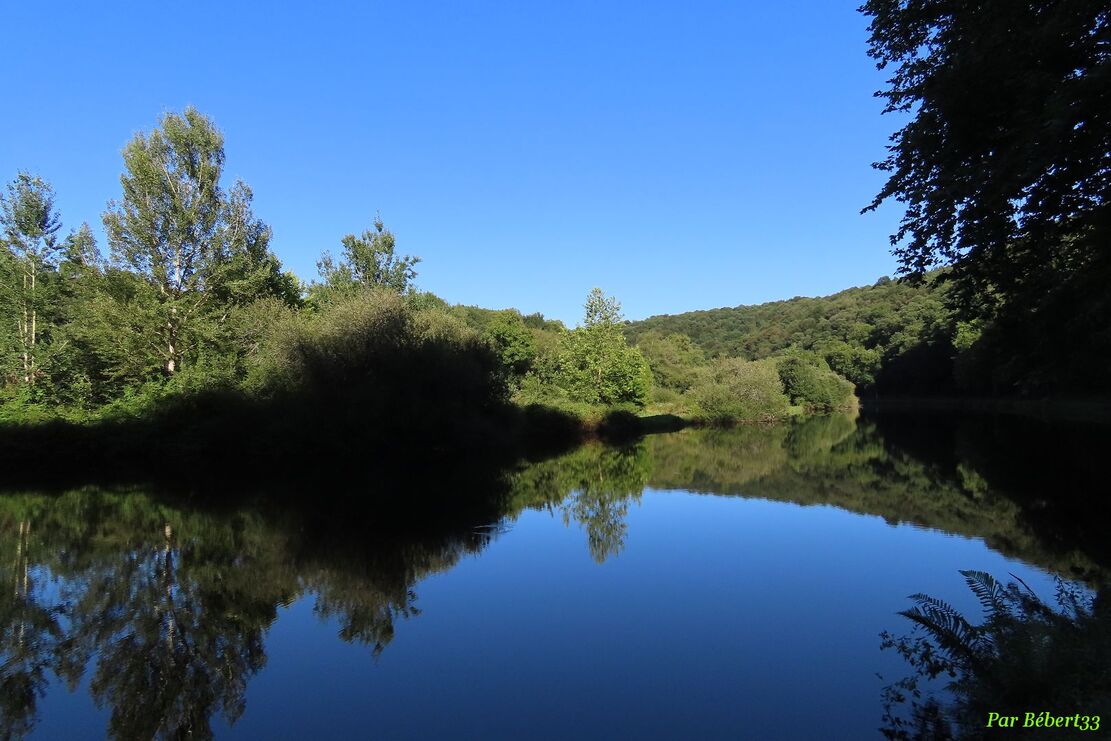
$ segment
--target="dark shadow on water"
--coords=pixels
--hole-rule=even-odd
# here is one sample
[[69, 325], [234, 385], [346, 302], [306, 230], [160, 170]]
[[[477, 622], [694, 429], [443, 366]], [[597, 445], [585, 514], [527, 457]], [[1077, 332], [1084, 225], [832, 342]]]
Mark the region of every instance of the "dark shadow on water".
[[39, 702], [53, 678], [73, 689], [86, 680], [95, 704], [110, 709], [107, 734], [115, 738], [210, 737], [215, 717], [232, 724], [244, 712], [246, 687], [266, 663], [265, 637], [283, 606], [307, 597], [317, 615], [337, 622], [340, 640], [366, 646], [368, 662], [386, 650], [403, 622], [421, 615], [417, 584], [432, 574], [450, 570], [466, 555], [481, 553], [524, 508], [558, 508], [565, 522], [584, 529], [587, 547], [598, 562], [621, 551], [628, 502], [639, 495], [646, 482], [644, 443], [613, 447], [593, 443], [563, 457], [530, 465], [492, 466], [479, 462], [414, 466], [405, 476], [374, 466], [342, 483], [324, 470], [314, 483], [298, 482], [276, 490], [230, 492], [225, 481], [217, 492], [88, 486], [62, 492], [12, 491], [0, 496], [0, 561], [11, 565], [0, 571], [0, 737], [21, 737], [33, 731], [39, 716]]
[[[1104, 430], [1018, 428], [989, 420], [821, 417], [783, 426], [690, 430], [607, 445], [595, 442], [526, 464], [515, 462], [520, 448], [498, 455], [451, 456], [426, 445], [423, 454], [362, 446], [355, 421], [338, 430], [308, 430], [296, 416], [274, 422], [301, 441], [298, 447], [268, 447], [269, 433], [242, 441], [250, 426], [236, 427], [242, 409], [228, 414], [198, 402], [193, 419], [227, 444], [258, 453], [244, 476], [229, 475], [215, 464], [198, 473], [167, 454], [182, 450], [183, 440], [137, 439], [152, 430], [129, 429], [134, 443], [162, 456], [127, 468], [186, 486], [63, 486], [75, 472], [59, 477], [59, 488], [46, 494], [41, 485], [0, 495], [0, 597], [0, 735], [22, 736], [35, 727], [40, 699], [52, 677], [74, 688], [85, 679], [95, 702], [110, 711], [108, 733], [117, 738], [209, 736], [214, 717], [233, 723], [245, 710], [245, 688], [266, 663], [265, 636], [284, 605], [307, 598], [317, 613], [336, 621], [341, 639], [365, 646], [371, 662], [420, 611], [419, 584], [431, 574], [450, 570], [466, 555], [480, 553], [525, 510], [549, 511], [582, 532], [583, 548], [598, 562], [621, 557], [628, 532], [627, 515], [647, 487], [829, 506], [978, 538], [1004, 554], [1095, 585], [1105, 578], [1111, 564], [1106, 540], [1107, 510], [1097, 463], [1107, 440]], [[120, 481], [109, 444], [69, 427], [49, 434], [91, 447], [75, 451], [114, 484]], [[574, 432], [558, 417], [534, 408], [532, 429]], [[31, 436], [18, 443], [45, 460], [45, 439]], [[191, 463], [222, 455], [218, 449], [201, 448]], [[559, 438], [545, 431], [536, 440]]]
[[[259, 401], [238, 393], [207, 393], [173, 398], [145, 417], [77, 424], [58, 421], [37, 425], [0, 426], [0, 489], [63, 489], [95, 483], [105, 485], [148, 485], [164, 491], [180, 491], [206, 496], [233, 496], [242, 491], [288, 492], [321, 484], [349, 488], [381, 479], [403, 482], [411, 477], [424, 478], [429, 468], [496, 471], [513, 465], [517, 460], [542, 458], [573, 448], [584, 437], [579, 420], [557, 411], [536, 407], [520, 410], [508, 404], [492, 402], [482, 408], [420, 418], [396, 408], [345, 408], [320, 399], [283, 398]], [[370, 493], [389, 487], [373, 486]]]

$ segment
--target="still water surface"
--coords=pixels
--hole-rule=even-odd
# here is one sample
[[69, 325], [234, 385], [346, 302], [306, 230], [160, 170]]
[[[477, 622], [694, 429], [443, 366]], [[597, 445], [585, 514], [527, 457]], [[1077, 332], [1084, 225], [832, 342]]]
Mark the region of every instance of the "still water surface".
[[1053, 594], [1055, 574], [1094, 583], [1107, 573], [1106, 518], [1089, 505], [1100, 483], [1092, 450], [1106, 449], [1107, 431], [985, 417], [904, 416], [871, 418], [823, 417], [788, 426], [672, 433], [616, 448], [594, 445], [514, 471], [500, 482], [494, 515], [381, 523], [324, 513], [324, 492], [303, 512], [248, 503], [209, 511], [141, 491], [89, 489], [58, 494], [9, 494], [0, 499], [0, 706], [5, 734], [43, 738], [199, 736], [230, 738], [651, 738], [879, 738], [881, 687], [907, 672], [897, 655], [879, 650], [879, 632], [902, 629], [908, 594], [926, 592], [948, 600], [972, 617], [980, 613], [957, 570], [974, 569], [1020, 577], [1042, 594]]

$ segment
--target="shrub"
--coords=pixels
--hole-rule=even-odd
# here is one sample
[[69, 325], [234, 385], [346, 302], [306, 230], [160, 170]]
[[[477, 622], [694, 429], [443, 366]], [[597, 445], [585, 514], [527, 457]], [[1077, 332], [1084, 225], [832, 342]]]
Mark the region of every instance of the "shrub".
[[695, 384], [702, 369], [706, 363], [705, 353], [688, 336], [678, 333], [664, 334], [655, 330], [644, 333], [637, 339], [636, 346], [643, 354], [649, 364], [653, 378], [660, 387], [673, 389], [679, 392], [685, 391]]
[[250, 385], [262, 396], [299, 403], [310, 417], [327, 408], [333, 435], [345, 429], [355, 435], [445, 438], [452, 432], [468, 434], [462, 427], [474, 423], [481, 425], [506, 409], [507, 389], [499, 357], [479, 334], [442, 309], [414, 311], [401, 296], [388, 291], [363, 290], [350, 297], [339, 299], [316, 317], [292, 316], [270, 327], [249, 373]]
[[854, 385], [832, 371], [823, 359], [799, 354], [792, 354], [777, 360], [776, 367], [785, 392], [792, 404], [802, 406], [809, 410], [825, 412], [852, 406], [854, 397]]
[[484, 335], [493, 346], [507, 372], [518, 378], [524, 375], [531, 368], [537, 354], [536, 342], [532, 332], [525, 324], [519, 313], [512, 311], [501, 311], [485, 327]]
[[704, 421], [720, 424], [735, 421], [771, 421], [785, 418], [790, 412], [788, 399], [785, 394], [774, 362], [765, 360], [752, 362], [734, 358], [720, 359], [712, 366], [708, 375], [693, 386], [688, 394], [697, 416]]

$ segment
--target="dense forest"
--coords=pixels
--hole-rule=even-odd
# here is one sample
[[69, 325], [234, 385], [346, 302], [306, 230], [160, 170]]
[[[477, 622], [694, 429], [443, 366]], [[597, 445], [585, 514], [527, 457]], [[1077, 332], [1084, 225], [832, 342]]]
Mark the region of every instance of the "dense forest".
[[252, 190], [244, 183], [224, 184], [224, 139], [212, 121], [194, 109], [165, 115], [154, 130], [137, 135], [124, 149], [121, 192], [102, 215], [108, 250], [102, 252], [87, 224], [63, 234], [52, 185], [35, 175], [19, 172], [0, 197], [0, 424], [42, 423], [36, 429], [2, 428], [4, 457], [14, 463], [61, 440], [103, 464], [141, 456], [154, 461], [204, 449], [209, 459], [267, 459], [294, 443], [302, 456], [369, 443], [465, 453], [475, 448], [513, 446], [514, 440], [556, 432], [563, 439], [604, 427], [608, 417], [627, 421], [647, 411], [714, 423], [781, 419], [794, 414], [854, 406], [853, 387], [815, 356], [787, 355], [765, 362], [719, 361], [695, 354], [685, 358], [681, 381], [651, 372], [651, 356], [627, 344], [619, 302], [596, 288], [587, 298], [581, 326], [571, 329], [537, 314], [452, 305], [416, 287], [418, 257], [399, 253], [394, 235], [378, 217], [369, 230], [339, 238], [340, 253], [322, 252], [315, 280], [305, 282], [284, 269], [271, 248], [271, 230], [252, 210]]
[[863, 394], [885, 391], [923, 394], [952, 392], [958, 385], [953, 369], [960, 350], [970, 345], [975, 328], [956, 319], [946, 304], [946, 287], [937, 273], [918, 286], [884, 277], [871, 286], [848, 289], [828, 297], [814, 298], [797, 297], [786, 301], [658, 316], [626, 324], [625, 332], [632, 342], [649, 354], [662, 343], [679, 344], [690, 343], [708, 356], [758, 360], [792, 351], [820, 358], [838, 373], [853, 382]]
[[537, 314], [452, 305], [416, 287], [418, 257], [398, 253], [396, 238], [379, 217], [362, 234], [337, 235], [338, 256], [323, 250], [315, 278], [306, 282], [284, 269], [271, 247], [272, 231], [253, 211], [251, 187], [224, 178], [224, 138], [211, 120], [193, 108], [166, 116], [123, 148], [120, 189], [101, 216], [108, 245], [100, 246], [87, 223], [65, 231], [49, 181], [20, 171], [0, 195], [0, 423], [113, 424], [137, 420], [209, 419], [213, 410], [277, 430], [273, 444], [296, 432], [285, 419], [344, 440], [428, 441], [449, 448], [454, 440], [509, 437], [537, 419], [597, 427], [610, 413], [666, 415], [703, 422], [765, 421], [853, 406], [856, 392], [866, 395], [1087, 396], [1107, 394], [1111, 364], [1111, 267], [1107, 245], [1110, 134], [1106, 119], [1105, 88], [1108, 24], [1097, 3], [1081, 3], [1072, 11], [1019, 3], [1000, 17], [874, 0], [861, 8], [872, 20], [869, 54], [892, 75], [879, 93], [890, 111], [918, 111], [892, 139], [880, 168], [890, 179], [865, 212], [892, 198], [906, 205], [904, 220], [891, 239], [901, 275], [823, 298], [807, 298], [624, 322], [618, 301], [596, 288], [587, 298], [582, 323], [573, 330]]
[[[956, 289], [948, 272], [938, 269], [919, 281], [897, 280], [884, 276], [870, 286], [851, 288], [826, 297], [801, 297], [769, 303], [655, 316], [626, 324], [623, 330], [632, 343], [650, 355], [663, 345], [688, 345], [711, 357], [732, 357], [757, 360], [794, 351], [825, 361], [831, 369], [854, 383], [861, 396], [1059, 396], [1108, 393], [1107, 376], [1094, 373], [1103, 361], [1096, 334], [1090, 342], [1063, 348], [1057, 366], [1044, 367], [1021, 359], [1035, 344], [1055, 341], [1048, 327], [1033, 325], [1009, 334], [1004, 325], [968, 317], [955, 303]], [[1091, 365], [1080, 377], [1074, 366]]]
[[869, 54], [887, 76], [887, 87], [877, 92], [887, 111], [914, 114], [891, 138], [886, 158], [874, 166], [889, 178], [866, 212], [895, 200], [905, 213], [890, 242], [899, 264], [899, 281], [882, 278], [874, 285], [832, 295], [651, 318], [625, 328], [638, 346], [690, 341], [708, 355], [758, 360], [791, 348], [817, 355], [867, 394], [1044, 397], [1107, 395], [1111, 390], [1111, 238], [1111, 127], [1108, 120], [1111, 22], [1104, 2], [1014, 2], [1003, 6], [870, 0], [859, 9], [870, 19]]

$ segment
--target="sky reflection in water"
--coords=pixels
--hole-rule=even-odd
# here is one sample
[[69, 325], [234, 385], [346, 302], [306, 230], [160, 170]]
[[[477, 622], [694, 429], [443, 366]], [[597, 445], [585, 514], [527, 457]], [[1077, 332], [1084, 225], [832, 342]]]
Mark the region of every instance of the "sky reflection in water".
[[[1037, 489], [1052, 475], [1074, 492], [1088, 474], [1076, 438], [1102, 444], [1101, 431], [1069, 429], [1076, 457], [1028, 460], [1007, 436], [1061, 432], [980, 421], [824, 418], [791, 427], [691, 432], [656, 436], [619, 450], [593, 446], [523, 469], [505, 482], [503, 532], [489, 539], [476, 521], [391, 537], [348, 524], [342, 532], [303, 531], [299, 516], [242, 510], [218, 513], [190, 511], [135, 493], [74, 492], [58, 497], [9, 495], [0, 514], [0, 551], [7, 561], [3, 645], [6, 724], [44, 738], [184, 731], [228, 737], [667, 737], [879, 737], [881, 679], [905, 673], [899, 657], [878, 651], [880, 630], [904, 628], [896, 614], [914, 591], [934, 594], [975, 616], [979, 607], [957, 572], [969, 568], [1019, 576], [1045, 595], [1053, 592], [1052, 571], [1101, 579], [1108, 560], [1091, 535], [1099, 523], [1078, 523], [1068, 491], [1048, 505]], [[16, 691], [37, 666], [44, 695], [30, 707]], [[72, 692], [56, 676], [60, 672], [76, 683]], [[1024, 465], [1042, 473], [1014, 475]]]

